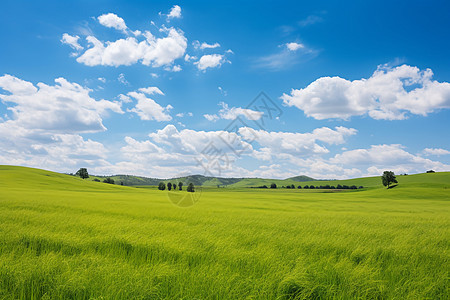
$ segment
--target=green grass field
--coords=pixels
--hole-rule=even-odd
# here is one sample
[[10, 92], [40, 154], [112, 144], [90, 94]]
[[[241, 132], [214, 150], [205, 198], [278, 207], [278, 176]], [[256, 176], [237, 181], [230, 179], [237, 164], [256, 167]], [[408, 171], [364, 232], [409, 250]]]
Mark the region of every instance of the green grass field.
[[169, 200], [166, 193], [155, 189], [125, 187], [93, 182], [66, 175], [22, 167], [0, 166], [0, 299], [324, 299], [449, 299], [450, 239], [450, 173], [442, 173], [399, 176], [399, 186], [388, 190], [382, 187], [380, 178], [353, 179], [350, 183], [371, 188], [346, 192], [233, 188], [204, 188], [197, 204], [188, 208], [175, 207]]

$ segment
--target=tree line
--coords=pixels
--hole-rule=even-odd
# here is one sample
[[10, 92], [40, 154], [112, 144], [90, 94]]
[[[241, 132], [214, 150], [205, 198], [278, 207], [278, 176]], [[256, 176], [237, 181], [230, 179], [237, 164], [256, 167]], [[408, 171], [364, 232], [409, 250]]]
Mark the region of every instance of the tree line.
[[[181, 182], [178, 183], [178, 185], [175, 183], [168, 182], [167, 185], [167, 190], [170, 191], [173, 189], [175, 192], [178, 188], [179, 191], [182, 191], [183, 183]], [[195, 192], [195, 188], [193, 183], [189, 183], [186, 190], [188, 191], [186, 192]], [[166, 185], [164, 182], [160, 182], [158, 186], [158, 189], [163, 191], [164, 190], [166, 189]]]
[[[325, 185], [316, 186], [312, 185], [307, 185], [303, 186], [299, 185], [297, 187], [293, 184], [290, 185], [282, 186], [281, 187], [281, 188], [292, 189], [338, 189], [361, 189], [365, 187], [361, 186], [358, 187], [355, 185], [350, 186], [346, 185], [342, 185], [338, 184], [337, 186]], [[280, 188], [274, 183], [272, 183], [269, 188], [267, 185], [263, 185], [255, 188], [268, 188], [275, 189]]]

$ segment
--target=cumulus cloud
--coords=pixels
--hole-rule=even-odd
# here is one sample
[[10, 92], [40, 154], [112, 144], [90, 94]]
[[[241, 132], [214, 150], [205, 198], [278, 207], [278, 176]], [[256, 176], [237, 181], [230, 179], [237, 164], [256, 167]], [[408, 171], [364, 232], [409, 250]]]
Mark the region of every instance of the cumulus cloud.
[[[125, 20], [113, 13], [109, 13], [101, 15], [97, 18], [98, 22], [103, 26], [116, 29], [126, 34], [126, 37], [113, 40], [105, 40], [100, 37], [94, 35], [92, 31], [88, 30], [84, 31], [85, 39], [83, 39], [85, 47], [79, 44], [80, 36], [72, 36], [66, 33], [62, 37], [61, 42], [69, 45], [78, 52], [71, 53], [76, 59], [77, 62], [88, 66], [113, 66], [115, 67], [139, 64], [156, 68], [161, 67], [170, 72], [180, 72], [182, 69], [182, 65], [176, 64], [176, 60], [184, 58], [184, 61], [188, 62], [192, 61], [196, 64], [199, 70], [204, 71], [209, 68], [213, 68], [220, 67], [223, 63], [227, 62], [225, 55], [234, 53], [230, 50], [225, 51], [224, 55], [216, 54], [204, 55], [199, 59], [194, 55], [186, 54], [187, 44], [187, 39], [184, 32], [180, 28], [168, 27], [164, 24], [159, 27], [151, 20], [151, 24], [158, 29], [157, 31], [143, 30], [133, 30], [127, 27]], [[220, 47], [220, 43], [207, 44], [194, 41], [194, 48], [198, 50], [211, 49]], [[174, 5], [167, 16], [168, 20], [181, 17], [181, 9], [179, 5]]]
[[249, 120], [258, 120], [262, 117], [264, 113], [259, 111], [255, 111], [250, 109], [246, 109], [239, 107], [235, 107], [229, 108], [227, 103], [221, 102], [219, 104], [223, 108], [219, 110], [218, 115], [214, 114], [215, 115], [205, 114], [204, 116], [207, 120], [211, 121], [215, 121], [219, 119], [235, 120], [237, 118], [241, 116], [248, 119]]
[[77, 51], [84, 49], [78, 42], [79, 38], [80, 38], [78, 35], [74, 36], [72, 36], [66, 33], [64, 33], [61, 40], [61, 43], [69, 45], [72, 48]]
[[180, 72], [182, 69], [180, 65], [176, 65], [172, 66], [167, 66], [164, 68], [166, 71], [173, 72]]
[[203, 55], [200, 59], [200, 60], [194, 63], [197, 67], [199, 70], [204, 71], [209, 68], [213, 68], [220, 67], [226, 60], [224, 55], [216, 54], [213, 54], [209, 55]]
[[216, 42], [217, 43], [211, 44], [209, 44], [205, 42], [204, 42], [198, 47], [201, 49], [212, 49], [220, 47], [220, 44]]
[[427, 170], [432, 169], [438, 171], [446, 171], [450, 170], [450, 165], [448, 165], [412, 154], [406, 151], [404, 146], [397, 144], [388, 145], [384, 144], [382, 145], [373, 145], [367, 149], [358, 149], [346, 151], [340, 154], [335, 155], [330, 161], [332, 163], [338, 165], [354, 166], [360, 169], [366, 169], [365, 175], [379, 175], [386, 170], [391, 170], [398, 174], [405, 173], [411, 173], [424, 172]]
[[144, 65], [149, 66], [158, 67], [171, 64], [177, 59], [184, 56], [187, 45], [187, 40], [184, 36], [184, 33], [179, 29], [163, 27], [160, 32], [165, 33], [166, 37], [157, 38], [147, 30], [144, 34], [146, 40], [138, 40], [137, 37], [128, 37], [124, 39], [119, 39], [115, 41], [109, 41], [104, 43], [93, 36], [87, 36], [86, 40], [92, 46], [77, 58], [77, 62], [90, 66], [104, 65], [105, 66], [119, 66], [123, 65], [128, 66], [140, 62]]
[[260, 150], [254, 152], [254, 156], [263, 160], [269, 160], [274, 157], [291, 160], [295, 157], [305, 157], [319, 154], [327, 154], [329, 150], [317, 142], [322, 142], [331, 145], [344, 143], [346, 137], [356, 134], [356, 130], [352, 128], [348, 128], [340, 126], [335, 128], [334, 130], [327, 127], [318, 128], [309, 133], [277, 132], [270, 132], [263, 130], [257, 130], [242, 127], [239, 131], [244, 140], [253, 140], [261, 146]]
[[158, 87], [148, 87], [146, 88], [140, 88], [139, 91], [149, 95], [157, 94], [161, 95], [165, 95], [164, 94]]
[[121, 31], [126, 32], [127, 28], [127, 27], [124, 20], [113, 13], [107, 13], [109, 14], [104, 14], [98, 17], [98, 20], [100, 24], [104, 26], [109, 28], [113, 28]]
[[450, 151], [446, 150], [447, 149], [435, 148], [425, 148], [423, 151], [424, 154], [427, 155], [436, 155], [434, 156], [446, 155], [450, 154]]
[[5, 75], [0, 78], [0, 87], [11, 94], [0, 94], [0, 98], [3, 102], [16, 104], [7, 108], [13, 113], [13, 120], [9, 121], [23, 128], [32, 129], [39, 129], [48, 131], [65, 133], [70, 132], [89, 132], [102, 131], [106, 129], [102, 122], [102, 117], [108, 110], [118, 113], [123, 113], [119, 103], [105, 100], [96, 100], [89, 96], [91, 90], [83, 87], [76, 83], [72, 83], [63, 78], [59, 78], [55, 79], [55, 85], [47, 85], [43, 83], [38, 83], [36, 87], [31, 83], [10, 75]]
[[204, 114], [203, 116], [209, 121], [217, 121], [219, 118], [219, 116], [214, 114]]
[[304, 111], [306, 115], [320, 120], [331, 118], [347, 119], [353, 116], [358, 116], [367, 114], [374, 119], [397, 120], [407, 119], [409, 113], [424, 116], [439, 109], [450, 108], [450, 84], [446, 82], [439, 82], [432, 80], [433, 72], [429, 69], [421, 71], [416, 67], [404, 65], [393, 68], [386, 66], [379, 67], [370, 78], [351, 81], [338, 77], [321, 77], [303, 89], [292, 89], [290, 94], [284, 94], [280, 97], [286, 105], [296, 107]]
[[[350, 176], [358, 171], [350, 168], [346, 169], [321, 159], [320, 156], [328, 152], [324, 145], [342, 144], [346, 138], [356, 133], [353, 128], [337, 127], [333, 129], [323, 127], [307, 133], [275, 132], [270, 132], [243, 127], [236, 132], [218, 131], [199, 131], [187, 129], [179, 130], [173, 125], [167, 125], [162, 129], [149, 133], [149, 139], [140, 141], [129, 137], [125, 138], [126, 145], [119, 152], [124, 155], [124, 161], [114, 167], [134, 166], [137, 173], [153, 170], [164, 174], [168, 177], [178, 174], [180, 166], [186, 166], [194, 173], [201, 174], [218, 175], [229, 176], [252, 176], [277, 178], [298, 175], [299, 169], [305, 172], [311, 173], [311, 169], [315, 169], [319, 172], [329, 174], [342, 172], [341, 176]], [[277, 160], [276, 163], [265, 164], [253, 170], [243, 168], [234, 163], [241, 157], [253, 157], [257, 159], [266, 161]], [[239, 152], [239, 157], [235, 154]]]
[[0, 164], [10, 164], [28, 166], [48, 169], [64, 172], [72, 172], [81, 165], [88, 166], [100, 166], [108, 164], [105, 159], [105, 155], [108, 151], [101, 143], [88, 139], [83, 138], [80, 134], [104, 131], [103, 119], [110, 112], [122, 114], [120, 103], [103, 100], [96, 100], [89, 95], [91, 90], [61, 78], [57, 78], [54, 85], [39, 83], [35, 86], [31, 83], [10, 75], [0, 76], [0, 89], [6, 92], [0, 94], [0, 99], [12, 113], [11, 117], [6, 121], [0, 123]]
[[156, 93], [163, 95], [163, 93], [157, 88], [152, 87], [148, 88], [140, 89], [142, 93], [138, 92], [129, 92], [127, 95], [137, 100], [137, 105], [128, 111], [136, 113], [139, 116], [141, 120], [154, 120], [159, 122], [164, 121], [169, 121], [173, 119], [168, 112], [173, 108], [170, 104], [165, 107], [163, 107], [154, 100], [150, 98], [146, 97], [144, 93], [146, 93], [150, 95]]
[[289, 42], [291, 43], [286, 43], [285, 45], [288, 50], [292, 51], [296, 51], [296, 50], [304, 48], [305, 46], [302, 44], [294, 42]]
[[181, 7], [177, 5], [174, 5], [171, 9], [168, 15], [167, 16], [168, 19], [179, 18], [181, 18]]

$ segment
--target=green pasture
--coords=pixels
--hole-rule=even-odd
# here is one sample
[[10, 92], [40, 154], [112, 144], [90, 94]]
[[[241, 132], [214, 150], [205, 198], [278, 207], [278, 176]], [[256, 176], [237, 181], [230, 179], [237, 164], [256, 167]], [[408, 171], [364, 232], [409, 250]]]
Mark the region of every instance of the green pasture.
[[[331, 184], [363, 185], [368, 189], [343, 191], [322, 190], [252, 189], [237, 185], [232, 188], [204, 188], [196, 204], [187, 208], [178, 207], [169, 202], [168, 192], [150, 188], [127, 187], [89, 181], [67, 175], [22, 167], [0, 166], [0, 299], [339, 299], [449, 299], [450, 241], [450, 173], [418, 174], [397, 177], [399, 185], [391, 189], [383, 188], [379, 177], [336, 181]], [[293, 183], [297, 185], [323, 185], [332, 183], [321, 181]], [[187, 195], [187, 191], [176, 191], [174, 196]]]

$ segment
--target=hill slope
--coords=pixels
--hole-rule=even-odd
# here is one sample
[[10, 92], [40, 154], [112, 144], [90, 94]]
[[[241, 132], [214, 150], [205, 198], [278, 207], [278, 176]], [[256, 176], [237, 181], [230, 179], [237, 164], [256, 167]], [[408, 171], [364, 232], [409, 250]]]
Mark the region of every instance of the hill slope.
[[450, 240], [450, 173], [423, 174], [400, 177], [398, 186], [392, 189], [382, 187], [378, 178], [352, 179], [354, 183], [373, 181], [373, 188], [342, 192], [279, 189], [219, 188], [203, 189], [198, 202], [190, 208], [178, 208], [170, 200], [170, 194], [186, 195], [191, 193], [159, 191], [154, 188], [134, 188], [87, 181], [72, 176], [28, 168], [0, 166], [0, 299], [312, 299], [449, 299], [448, 279]]

